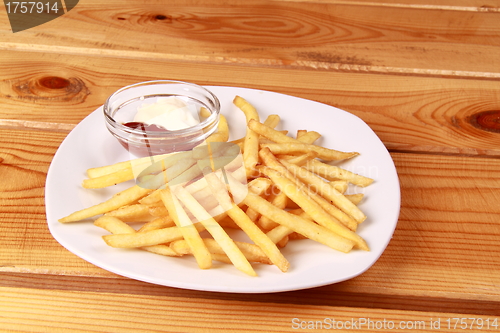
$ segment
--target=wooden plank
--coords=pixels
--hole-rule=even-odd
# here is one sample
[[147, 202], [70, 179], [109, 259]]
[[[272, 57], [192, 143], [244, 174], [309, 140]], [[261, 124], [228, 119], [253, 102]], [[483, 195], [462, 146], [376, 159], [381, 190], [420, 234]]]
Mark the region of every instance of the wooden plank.
[[221, 301], [225, 300], [291, 304], [344, 307], [356, 307], [368, 309], [385, 309], [415, 311], [448, 312], [476, 315], [499, 315], [500, 303], [496, 301], [483, 301], [440, 297], [397, 296], [389, 294], [378, 294], [361, 292], [354, 290], [350, 292], [343, 291], [345, 282], [329, 286], [289, 292], [258, 294], [221, 293], [172, 288], [161, 286], [117, 276], [103, 278], [96, 276], [88, 277], [29, 273], [19, 273], [1, 272], [0, 277], [0, 287], [21, 288], [30, 288], [46, 290], [56, 290], [72, 292], [103, 292], [117, 294], [125, 293], [141, 296], [164, 296]]
[[[500, 162], [495, 159], [461, 158], [445, 156], [435, 156], [404, 154], [393, 154], [401, 183], [402, 193], [401, 213], [397, 229], [391, 242], [377, 264], [355, 281], [347, 282], [360, 291], [358, 283], [363, 283], [363, 290], [367, 292], [372, 289], [385, 285], [385, 292], [397, 294], [419, 290], [419, 296], [438, 294], [454, 298], [484, 300], [498, 298], [500, 294], [498, 274], [493, 272], [500, 262], [499, 250], [496, 241], [500, 235], [498, 223], [500, 192]], [[386, 283], [388, 277], [393, 285], [398, 286], [397, 291]]]
[[48, 122], [32, 121], [26, 120], [4, 119], [0, 119], [0, 129], [32, 130], [51, 131], [66, 133], [69, 133], [76, 126], [73, 124], [56, 123]]
[[[499, 78], [500, 59], [496, 56], [500, 50], [499, 11], [492, 11], [499, 6], [484, 4], [485, 11], [456, 10], [437, 7], [386, 6], [340, 3], [244, 1], [228, 5], [226, 1], [214, 0], [202, 4], [197, 1], [171, 1], [167, 8], [159, 2], [138, 5], [131, 1], [116, 0], [111, 2], [86, 1], [81, 3], [66, 15], [48, 23], [25, 31], [21, 34], [12, 34], [6, 20], [0, 27], [0, 49], [87, 55], [105, 55], [117, 57], [192, 61], [210, 63], [236, 63], [262, 66], [322, 69], [342, 71], [461, 77], [474, 77]], [[471, 53], [482, 61], [470, 61]]]
[[111, 93], [125, 85], [152, 79], [175, 79], [210, 85], [239, 86], [274, 91], [317, 101], [344, 109], [360, 117], [372, 127], [389, 149], [393, 151], [405, 151], [487, 156], [500, 156], [498, 119], [500, 107], [500, 81], [420, 77], [409, 80], [406, 76], [344, 73], [315, 70], [300, 71], [286, 68], [279, 69], [261, 68], [249, 66], [213, 65], [183, 62], [168, 62], [137, 59], [112, 59], [104, 57], [89, 57], [5, 51], [0, 54], [0, 102], [4, 106], [0, 111], [0, 127], [57, 130], [68, 130], [73, 127], [64, 124], [76, 124], [102, 104]]
[[[208, 332], [224, 329], [241, 332], [293, 332], [299, 329], [342, 329], [347, 322], [349, 327], [355, 322], [358, 330], [377, 330], [377, 328], [398, 332], [405, 331], [411, 327], [416, 330], [431, 330], [431, 321], [436, 322], [440, 317], [440, 329], [444, 329], [448, 332], [460, 332], [464, 329], [455, 325], [453, 318], [463, 318], [475, 329], [476, 321], [472, 322], [468, 315], [456, 313], [437, 312], [355, 308], [241, 301], [220, 301], [213, 299], [206, 300], [181, 297], [132, 295], [125, 292], [121, 294], [82, 292], [71, 292], [17, 288], [0, 288], [0, 311], [3, 329], [12, 330], [32, 330], [36, 328], [47, 331], [60, 330], [80, 331], [85, 326], [85, 332], [151, 332], [155, 331], [168, 332]], [[496, 317], [474, 315], [483, 320], [482, 332], [497, 332], [497, 327], [491, 325]], [[490, 328], [483, 325], [489, 319]]]
[[[439, 9], [446, 10], [476, 11], [495, 12], [499, 10], [498, 2], [492, 1], [470, 0], [438, 0], [434, 1], [424, 0], [359, 0], [355, 1], [343, 0], [282, 0], [283, 2], [315, 3], [344, 4], [366, 6], [396, 7], [413, 8]], [[280, 0], [274, 0], [277, 1], [282, 1]]]
[[[46, 222], [44, 198], [45, 179], [49, 165], [57, 148], [66, 135], [65, 133], [14, 131], [0, 130], [0, 267], [0, 271], [30, 272], [63, 274], [65, 269], [81, 272], [84, 276], [95, 274], [96, 267], [68, 252], [55, 241], [48, 230]], [[112, 276], [111, 273], [100, 272], [100, 275]]]
[[[418, 297], [441, 297], [453, 299], [467, 299], [489, 302], [497, 300], [500, 295], [499, 267], [500, 262], [496, 240], [500, 235], [497, 222], [500, 211], [500, 160], [492, 159], [393, 153], [402, 186], [402, 206], [400, 219], [395, 235], [386, 251], [375, 265], [361, 276], [337, 286], [329, 286], [324, 289], [331, 293], [339, 292]], [[0, 137], [1, 176], [0, 183], [0, 270], [4, 272], [26, 272], [83, 276], [114, 276], [87, 263], [63, 249], [51, 236], [46, 225], [43, 195], [45, 177], [51, 158], [64, 135], [56, 132], [3, 131]]]

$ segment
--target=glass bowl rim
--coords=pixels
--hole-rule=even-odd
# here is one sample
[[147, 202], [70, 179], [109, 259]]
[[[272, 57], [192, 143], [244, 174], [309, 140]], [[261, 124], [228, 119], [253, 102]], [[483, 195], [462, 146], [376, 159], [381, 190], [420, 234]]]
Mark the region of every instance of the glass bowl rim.
[[[144, 136], [147, 132], [147, 136], [151, 138], [160, 138], [187, 135], [191, 135], [195, 132], [203, 130], [211, 125], [215, 126], [220, 114], [220, 102], [216, 95], [208, 89], [197, 84], [178, 80], [150, 80], [136, 83], [122, 87], [109, 96], [106, 100], [103, 106], [103, 112], [107, 123], [116, 129], [126, 133]], [[178, 130], [152, 131], [146, 131], [139, 129], [126, 126], [116, 121], [110, 113], [109, 104], [111, 99], [124, 91], [137, 87], [149, 85], [155, 85], [158, 84], [179, 84], [188, 86], [199, 89], [207, 94], [214, 102], [214, 108], [210, 116], [196, 125], [183, 129]]]

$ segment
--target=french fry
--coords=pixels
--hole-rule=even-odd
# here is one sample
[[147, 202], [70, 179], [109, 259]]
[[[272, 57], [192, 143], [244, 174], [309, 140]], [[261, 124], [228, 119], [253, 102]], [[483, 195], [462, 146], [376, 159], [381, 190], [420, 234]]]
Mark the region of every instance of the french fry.
[[330, 181], [329, 184], [330, 185], [334, 187], [337, 191], [343, 194], [347, 191], [349, 183], [347, 181], [341, 180], [337, 180], [335, 181]]
[[143, 157], [131, 160], [120, 162], [114, 164], [93, 168], [87, 169], [87, 174], [89, 178], [93, 178], [100, 177], [106, 175], [125, 169], [136, 170], [141, 169], [141, 170], [156, 162], [167, 158], [175, 163], [175, 160], [179, 160], [173, 155], [180, 155], [179, 159], [186, 155], [185, 151], [180, 153], [172, 153]]
[[175, 226], [175, 222], [173, 220], [170, 216], [161, 216], [163, 217], [158, 217], [144, 224], [138, 231], [139, 232], [143, 232], [147, 231], [160, 229]]
[[[351, 251], [346, 249], [350, 246], [354, 246], [355, 242], [344, 237], [340, 236], [332, 231], [317, 224], [312, 219], [308, 219], [298, 216], [300, 221], [294, 221], [293, 217], [290, 222], [286, 218], [294, 215], [276, 207], [258, 195], [251, 191], [250, 191], [244, 201], [248, 206], [250, 208], [254, 209], [264, 216], [265, 216], [274, 221], [289, 228], [307, 238], [315, 240], [321, 243], [344, 252]], [[231, 175], [228, 175], [228, 179], [230, 183], [233, 183], [232, 189], [235, 189], [239, 186], [243, 186], [231, 177]], [[314, 233], [321, 233], [321, 231], [317, 230], [316, 225], [328, 231], [328, 236], [324, 234], [319, 235]], [[327, 240], [327, 238], [333, 235], [333, 239]], [[256, 196], [263, 200], [254, 199], [255, 195]], [[262, 212], [267, 210], [268, 214]]]
[[120, 248], [135, 248], [168, 243], [183, 238], [180, 228], [176, 227], [170, 227], [168, 228], [158, 229], [145, 232], [139, 232], [131, 234], [116, 234], [103, 236], [104, 241], [110, 246]]
[[264, 144], [270, 143], [274, 143], [274, 142], [268, 139], [261, 137], [259, 139], [259, 145]]
[[[241, 251], [250, 262], [257, 262], [267, 264], [272, 264], [265, 254], [263, 253], [261, 249], [254, 244], [247, 243], [243, 242], [235, 241], [235, 243]], [[231, 264], [229, 257], [225, 253], [218, 243], [212, 239], [207, 238], [202, 239], [209, 250], [213, 259]], [[178, 240], [170, 243], [170, 247], [177, 253], [181, 255], [188, 254], [192, 254], [190, 249], [185, 240]]]
[[[224, 167], [224, 171], [232, 171], [233, 176], [242, 182], [246, 183], [247, 179], [245, 169], [240, 159], [238, 162], [238, 158], [236, 158]], [[205, 178], [202, 177], [193, 182], [186, 185], [186, 189], [187, 189], [189, 193], [193, 194], [199, 191], [203, 190], [207, 190], [208, 185]], [[202, 170], [200, 168], [199, 173], [202, 174]]]
[[110, 186], [125, 182], [134, 179], [134, 174], [131, 168], [127, 168], [115, 172], [98, 177], [92, 178], [84, 179], [82, 184], [83, 188], [92, 189], [104, 188]]
[[218, 156], [222, 155], [226, 147], [223, 144], [223, 142], [219, 142], [215, 141], [209, 142], [205, 141], [196, 147], [191, 151], [191, 157], [197, 160], [200, 160], [212, 158], [214, 156]]
[[205, 141], [206, 143], [215, 142], [227, 142], [229, 138], [229, 129], [228, 125], [227, 120], [224, 115], [220, 115], [217, 131], [209, 136]]
[[[161, 185], [176, 183], [182, 183], [192, 180], [189, 178], [193, 175], [189, 172], [196, 163], [196, 160], [192, 158], [187, 157], [171, 165], [170, 166], [171, 161], [170, 160], [158, 162], [158, 165], [162, 165], [159, 175], [163, 175], [163, 182]], [[187, 177], [184, 176], [188, 173]]]
[[256, 210], [261, 214], [280, 224], [290, 229], [303, 235], [308, 238], [328, 246], [339, 251], [346, 253], [350, 251], [354, 245], [354, 242], [339, 235], [326, 228], [295, 215], [289, 213], [276, 207], [264, 199], [252, 193], [249, 193], [244, 201], [249, 206]]
[[308, 152], [310, 153], [299, 155], [286, 155], [278, 156], [279, 159], [284, 159], [291, 163], [301, 166], [305, 164], [309, 161], [313, 159], [317, 158], [317, 153], [313, 152]]
[[[277, 143], [274, 144], [264, 144], [260, 146], [268, 147], [274, 154], [281, 154], [300, 153], [305, 154], [312, 151], [317, 153], [319, 158], [326, 160], [338, 160], [349, 159], [359, 154], [356, 152], [342, 152], [307, 143], [302, 142], [296, 139], [287, 136], [282, 133], [262, 124], [257, 121], [250, 121], [247, 126], [257, 133]], [[303, 136], [302, 140], [306, 141]]]
[[135, 204], [131, 205], [123, 206], [115, 210], [105, 213], [106, 216], [112, 216], [118, 218], [123, 221], [130, 222], [139, 222], [150, 221], [153, 217], [149, 212], [149, 208], [147, 205], [139, 204]]
[[247, 207], [245, 211], [245, 213], [250, 220], [255, 223], [259, 219], [260, 215], [259, 213], [251, 208]]
[[[284, 192], [279, 191], [276, 195], [272, 196], [273, 197], [269, 200], [272, 204], [281, 209], [285, 209], [287, 205], [288, 198]], [[258, 223], [262, 229], [266, 230], [270, 230], [277, 226], [277, 223], [271, 220], [265, 216], [261, 216]]]
[[208, 109], [204, 107], [200, 107], [199, 113], [199, 117], [203, 118], [207, 118], [212, 114]]
[[140, 199], [139, 200], [138, 202], [142, 204], [147, 205], [155, 204], [159, 202], [161, 202], [160, 190], [155, 190], [151, 192], [151, 193]]
[[133, 164], [131, 167], [136, 179], [136, 183], [142, 183], [147, 181], [145, 180], [152, 175], [162, 173], [170, 180], [178, 176], [195, 163], [193, 158], [191, 152], [181, 152], [179, 153], [173, 153], [163, 158], [159, 158], [152, 156], [150, 162], [143, 162], [142, 164], [138, 165]]
[[289, 235], [284, 237], [277, 243], [277, 246], [281, 248], [285, 247], [288, 243], [290, 239]]
[[108, 231], [113, 234], [132, 234], [136, 232], [136, 230], [116, 217], [106, 216], [102, 216], [94, 221], [94, 225], [102, 228]]
[[[176, 253], [180, 256], [189, 255], [193, 255], [192, 250], [189, 246], [185, 240], [179, 240], [177, 241], [171, 242], [169, 245], [170, 250]], [[210, 253], [211, 259], [229, 264], [231, 264], [231, 262], [228, 256], [224, 254], [214, 253]]]
[[149, 206], [149, 214], [154, 217], [160, 217], [168, 215], [168, 211], [165, 206], [164, 206], [153, 205]]
[[297, 130], [296, 139], [302, 142], [304, 142], [300, 140], [301, 137], [305, 137], [304, 136], [307, 132], [307, 130], [299, 130], [301, 129]]
[[145, 158], [137, 159], [133, 160], [129, 160], [109, 165], [92, 168], [87, 170], [87, 176], [90, 178], [96, 178], [100, 177], [117, 172], [127, 169], [132, 170], [133, 163], [139, 164], [145, 160], [149, 160], [149, 157]]
[[[219, 221], [220, 219], [219, 217], [227, 215], [227, 214], [224, 210], [220, 205], [218, 205], [213, 208], [208, 210], [207, 211], [211, 217], [212, 216], [213, 216], [215, 221], [217, 221], [220, 225]], [[222, 224], [221, 227], [223, 227]]]
[[[113, 234], [134, 234], [137, 232], [133, 228], [119, 219], [115, 217], [103, 216], [94, 221], [94, 225], [98, 226], [108, 231]], [[150, 246], [141, 247], [141, 249], [154, 253], [163, 255], [168, 256], [178, 256], [178, 254], [167, 246], [163, 245], [154, 245]]]
[[168, 245], [164, 245], [160, 244], [161, 245], [157, 245], [141, 247], [141, 249], [145, 250], [149, 252], [161, 255], [173, 257], [177, 257], [178, 255], [176, 252], [171, 249]]
[[209, 211], [216, 208], [219, 204], [219, 203], [213, 195], [210, 190], [208, 187], [203, 190], [195, 193], [191, 195], [205, 208], [205, 210]]
[[210, 254], [197, 230], [175, 196], [171, 192], [169, 187], [165, 189], [161, 190], [161, 198], [174, 222], [181, 232], [192, 252], [192, 253], [196, 260], [198, 265], [202, 269], [209, 269], [212, 265], [212, 259]]
[[202, 174], [200, 169], [197, 163], [195, 164], [194, 164], [189, 168], [169, 181], [170, 184], [183, 184], [188, 183], [198, 178]]
[[238, 206], [231, 202], [231, 199], [224, 185], [220, 180], [215, 173], [207, 173], [205, 177], [213, 193], [217, 200], [227, 213], [233, 220], [248, 236], [255, 244], [261, 248], [264, 253], [268, 256], [272, 263], [276, 265], [281, 271], [286, 272], [289, 267], [289, 263], [276, 246], [256, 225]]
[[[238, 241], [233, 242], [243, 254], [248, 261], [257, 262], [267, 264], [272, 264], [268, 257], [265, 254], [261, 248], [254, 244]], [[224, 249], [220, 245], [220, 244], [213, 239], [207, 238], [209, 239], [204, 239], [205, 243], [207, 247], [212, 253], [221, 254], [225, 253]]]
[[278, 125], [280, 121], [280, 116], [276, 114], [270, 114], [266, 119], [263, 124], [271, 128], [276, 128]]
[[220, 135], [220, 140], [216, 141], [217, 140], [209, 140], [209, 142], [227, 142], [229, 138], [229, 126], [226, 118], [224, 115], [220, 114], [219, 122], [218, 124], [217, 131], [216, 133]]
[[244, 163], [248, 178], [255, 174], [255, 167], [258, 163], [258, 152], [259, 140], [257, 136], [254, 132], [249, 131], [247, 135], [243, 144], [243, 151]]
[[129, 204], [141, 198], [146, 195], [152, 191], [151, 189], [142, 187], [138, 185], [134, 186], [116, 194], [116, 195], [104, 202], [81, 210], [73, 213], [61, 219], [58, 221], [64, 223], [80, 221], [91, 217], [109, 212], [117, 209], [121, 207]]
[[295, 202], [309, 215], [319, 224], [341, 236], [354, 242], [358, 248], [365, 250], [369, 250], [369, 249], [365, 241], [358, 235], [346, 227], [335, 219], [318, 205], [317, 203], [301, 190], [291, 181], [276, 171], [270, 168], [263, 167], [262, 172], [268, 176], [289, 198]]
[[290, 240], [306, 239], [306, 237], [298, 233], [295, 232], [293, 233], [288, 236]]
[[250, 103], [240, 96], [236, 96], [233, 100], [233, 104], [237, 106], [245, 115], [247, 119], [247, 123], [252, 119], [259, 121], [259, 115], [256, 110], [255, 107], [250, 104]]
[[322, 196], [329, 200], [341, 210], [352, 217], [359, 223], [363, 222], [366, 218], [366, 216], [360, 209], [328, 183], [324, 181], [318, 176], [302, 167], [297, 166], [282, 159], [282, 164], [293, 173], [296, 177], [309, 184], [310, 184], [316, 188]]
[[303, 133], [300, 129], [297, 134], [297, 140], [303, 143], [305, 143], [312, 144], [318, 140], [321, 136], [322, 135], [317, 132], [313, 131], [303, 131]]
[[243, 154], [244, 150], [244, 139], [243, 137], [243, 141], [235, 141], [234, 144], [238, 145], [240, 149], [240, 150]]
[[[212, 197], [212, 193], [207, 183], [206, 182], [206, 186], [201, 189], [194, 192], [192, 192], [188, 190], [188, 192], [190, 192], [197, 201], [200, 201]], [[216, 201], [214, 197], [214, 201]]]
[[[244, 163], [248, 175], [250, 176], [254, 174], [255, 167], [258, 163], [259, 137], [254, 131], [247, 127], [247, 132], [245, 136], [243, 153]], [[233, 101], [233, 102], [245, 115], [248, 124], [252, 120], [259, 121], [259, 116], [255, 108], [248, 102], [243, 98], [239, 96], [236, 96]]]
[[[268, 149], [264, 148], [259, 153], [265, 165], [275, 170], [283, 175], [293, 182], [297, 187], [303, 191], [325, 211], [332, 217], [353, 231], [357, 229], [357, 222], [338, 208], [322, 197], [315, 191], [311, 189], [298, 179], [281, 163], [275, 157]], [[287, 208], [299, 208], [298, 203], [288, 200]], [[292, 202], [296, 205], [291, 205]]]
[[289, 235], [294, 232], [293, 230], [283, 225], [278, 225], [266, 233], [266, 236], [273, 242], [277, 244], [283, 239], [287, 237]]
[[271, 144], [262, 144], [261, 148], [265, 147], [269, 149], [274, 154], [304, 154], [312, 151], [317, 153], [319, 158], [323, 160], [329, 161], [338, 160], [344, 160], [352, 158], [360, 154], [357, 152], [344, 152], [319, 146], [313, 144], [299, 143], [286, 143], [282, 144], [276, 143]]
[[353, 204], [358, 205], [360, 203], [364, 196], [362, 193], [357, 193], [355, 194], [345, 195], [346, 198], [350, 200]]
[[288, 212], [292, 214], [297, 215], [309, 220], [314, 221], [313, 218], [310, 217], [302, 208], [298, 208], [298, 209], [289, 210]]
[[232, 229], [239, 229], [239, 227], [230, 217], [226, 215], [225, 217], [221, 218], [214, 217], [219, 224], [219, 225], [225, 229], [227, 228]]
[[[271, 180], [267, 178], [265, 178], [260, 177], [254, 179], [250, 182], [248, 184], [248, 190], [258, 195], [263, 195], [272, 184]], [[237, 181], [234, 176], [231, 175], [228, 179], [230, 183], [230, 187], [232, 188], [234, 187], [238, 188], [242, 188], [241, 186], [233, 186], [237, 183], [234, 181]], [[240, 190], [242, 191], [245, 189], [243, 188], [244, 189]]]
[[232, 172], [232, 175], [242, 183], [247, 183], [247, 181], [245, 167], [243, 166], [239, 168]]
[[298, 142], [296, 139], [289, 137], [285, 134], [271, 127], [261, 123], [257, 119], [253, 119], [248, 121], [248, 128], [260, 135], [276, 143], [294, 143]]
[[[267, 178], [258, 177], [252, 180], [248, 185], [248, 190], [249, 190], [258, 195], [264, 196], [266, 192], [272, 185], [271, 181]], [[256, 211], [251, 208], [247, 208], [246, 211], [247, 216], [249, 217], [251, 221], [256, 222], [261, 215]], [[233, 186], [232, 188], [245, 194], [240, 194], [234, 191], [233, 193], [233, 198], [236, 196], [242, 200], [246, 195], [246, 191], [245, 193], [246, 188], [239, 186]], [[236, 184], [237, 180], [235, 179], [234, 174], [228, 179], [234, 180], [232, 184]], [[242, 184], [239, 181], [238, 184]]]
[[213, 218], [192, 196], [187, 190], [182, 187], [178, 187], [174, 193], [178, 198], [180, 202], [182, 202], [201, 223], [217, 242], [219, 244], [230, 259], [234, 266], [243, 272], [251, 276], [256, 276], [256, 273], [248, 261], [224, 230]]
[[244, 141], [244, 137], [230, 141], [230, 143], [234, 143], [235, 144], [240, 145], [240, 150], [242, 149], [241, 145], [242, 145]]
[[127, 169], [131, 170], [131, 163], [133, 163], [129, 160], [127, 161], [119, 162], [114, 164], [103, 166], [88, 169], [87, 172], [87, 176], [90, 178], [96, 178], [100, 177]]
[[316, 160], [312, 160], [307, 162], [304, 166], [304, 168], [319, 175], [320, 176], [329, 180], [345, 180], [355, 185], [359, 186], [364, 187], [368, 186], [373, 183], [373, 179], [363, 176], [357, 174], [347, 170], [341, 168], [337, 166], [332, 165]]

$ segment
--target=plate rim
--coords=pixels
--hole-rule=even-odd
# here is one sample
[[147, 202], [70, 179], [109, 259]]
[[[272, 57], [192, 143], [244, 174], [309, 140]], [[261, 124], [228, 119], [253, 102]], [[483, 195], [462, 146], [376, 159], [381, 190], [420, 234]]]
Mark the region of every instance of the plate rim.
[[[147, 277], [139, 278], [124, 273], [122, 269], [116, 269], [113, 267], [102, 267], [99, 261], [94, 260], [65, 242], [60, 240], [54, 233], [54, 223], [51, 223], [51, 217], [49, 211], [49, 206], [53, 205], [51, 202], [53, 198], [49, 193], [52, 189], [53, 183], [48, 180], [52, 179], [53, 163], [60, 158], [59, 154], [62, 154], [64, 148], [72, 138], [72, 132], [77, 133], [77, 128], [88, 119], [102, 110], [102, 105], [87, 116], [68, 134], [59, 147], [55, 154], [48, 171], [47, 176], [45, 190], [45, 202], [48, 228], [55, 240], [69, 251], [88, 262], [101, 268], [116, 274], [137, 280], [160, 285], [192, 290], [237, 293], [260, 293], [281, 292], [312, 288], [337, 283], [351, 279], [364, 273], [375, 264], [388, 246], [396, 228], [400, 211], [401, 197], [399, 180], [394, 162], [387, 149], [375, 132], [359, 117], [349, 112], [330, 105], [303, 98], [265, 90], [239, 87], [219, 86], [211, 86], [207, 85], [206, 88], [210, 90], [223, 90], [258, 93], [271, 94], [280, 98], [288, 98], [300, 100], [306, 103], [312, 103], [333, 109], [363, 124], [377, 139], [388, 155], [392, 167], [395, 174], [395, 180], [397, 184], [397, 211], [394, 212], [394, 220], [390, 227], [389, 234], [384, 243], [380, 252], [375, 256], [370, 264], [362, 267], [355, 272], [336, 280], [329, 280], [306, 283], [296, 283], [294, 287], [278, 288], [270, 286], [261, 288], [257, 290], [253, 288], [234, 288], [226, 286], [219, 288], [205, 285], [193, 286], [188, 283], [181, 281], [175, 284], [170, 283], [166, 284]], [[110, 135], [109, 139], [114, 139]], [[59, 223], [56, 218], [55, 223]], [[288, 274], [279, 272], [279, 274]]]

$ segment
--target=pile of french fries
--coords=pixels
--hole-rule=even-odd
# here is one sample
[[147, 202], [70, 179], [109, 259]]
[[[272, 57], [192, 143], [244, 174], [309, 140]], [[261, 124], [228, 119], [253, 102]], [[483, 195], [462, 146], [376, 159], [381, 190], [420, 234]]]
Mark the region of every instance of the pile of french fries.
[[[262, 122], [256, 109], [242, 97], [236, 96], [233, 102], [245, 115], [247, 123], [246, 134], [241, 139], [230, 141], [227, 120], [222, 116], [216, 133], [207, 138], [205, 144], [190, 151], [142, 158], [87, 170], [88, 178], [83, 181], [83, 188], [98, 189], [135, 179], [136, 184], [116, 194], [106, 201], [73, 213], [59, 220], [64, 223], [93, 219], [95, 225], [111, 233], [102, 237], [108, 245], [117, 248], [135, 248], [170, 257], [194, 256], [199, 268], [210, 269], [213, 260], [229, 263], [250, 276], [257, 276], [253, 263], [272, 264], [285, 273], [291, 265], [280, 250], [294, 240], [307, 238], [345, 253], [357, 249], [369, 251], [368, 243], [356, 233], [357, 226], [367, 218], [358, 206], [364, 194], [345, 194], [349, 184], [364, 187], [373, 183], [372, 179], [343, 169], [328, 162], [345, 160], [357, 156], [358, 152], [342, 152], [314, 144], [322, 136], [315, 131], [299, 130], [294, 139], [285, 131], [277, 130], [281, 118], [277, 115], [272, 115]], [[235, 241], [228, 234], [229, 228], [243, 231], [250, 241]]]

